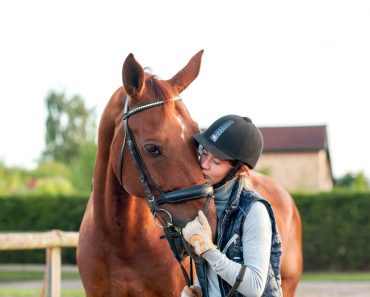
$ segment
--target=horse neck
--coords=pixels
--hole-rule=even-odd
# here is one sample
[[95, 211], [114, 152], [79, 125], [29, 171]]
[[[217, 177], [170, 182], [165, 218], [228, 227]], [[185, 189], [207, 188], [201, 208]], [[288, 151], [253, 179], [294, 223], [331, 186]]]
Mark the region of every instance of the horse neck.
[[[94, 175], [92, 200], [93, 198], [93, 208], [95, 221], [108, 233], [131, 233], [135, 229], [137, 234], [137, 226], [144, 224], [148, 226], [154, 226], [153, 219], [148, 206], [145, 203], [143, 199], [130, 195], [121, 187], [111, 165], [118, 163], [118, 155], [112, 153], [112, 143], [114, 138], [116, 127], [118, 126], [116, 121], [120, 119], [123, 108], [125, 97], [122, 89], [118, 89], [112, 97], [104, 111], [99, 125], [98, 146]], [[157, 229], [152, 232], [159, 232]]]
[[93, 182], [93, 195], [94, 211], [98, 211], [104, 208], [104, 204], [105, 198], [109, 192], [114, 192], [109, 185], [112, 175], [110, 162], [111, 156], [111, 145], [113, 140], [116, 127], [116, 120], [123, 108], [123, 101], [121, 104], [119, 100], [123, 99], [122, 88], [119, 88], [112, 96], [104, 110], [100, 121], [98, 135], [98, 142], [97, 153], [94, 171]]
[[159, 239], [163, 232], [154, 224], [152, 215], [148, 206], [145, 202], [143, 198], [136, 197], [129, 194], [121, 188], [117, 189], [116, 184], [108, 181], [114, 179], [113, 170], [108, 170], [106, 185], [99, 192], [97, 188], [93, 192], [94, 218], [100, 229], [112, 242], [119, 243], [121, 247], [126, 246], [125, 253], [134, 255], [137, 252], [134, 250], [130, 251], [132, 247], [131, 240], [140, 241], [145, 248], [153, 245], [153, 237]]

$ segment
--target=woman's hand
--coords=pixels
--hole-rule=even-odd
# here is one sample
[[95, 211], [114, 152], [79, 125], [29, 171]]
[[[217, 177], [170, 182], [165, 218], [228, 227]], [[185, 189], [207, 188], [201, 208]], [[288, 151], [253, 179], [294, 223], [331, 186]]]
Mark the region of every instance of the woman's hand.
[[187, 286], [185, 286], [181, 293], [181, 297], [203, 297], [201, 289], [199, 287], [191, 286], [190, 288]]
[[212, 237], [212, 232], [209, 224], [207, 219], [202, 211], [200, 210], [197, 217], [192, 221], [191, 221], [182, 229], [182, 233], [186, 241], [188, 241], [195, 251], [198, 256], [202, 255], [204, 253], [210, 249], [216, 249], [217, 247], [213, 244]]

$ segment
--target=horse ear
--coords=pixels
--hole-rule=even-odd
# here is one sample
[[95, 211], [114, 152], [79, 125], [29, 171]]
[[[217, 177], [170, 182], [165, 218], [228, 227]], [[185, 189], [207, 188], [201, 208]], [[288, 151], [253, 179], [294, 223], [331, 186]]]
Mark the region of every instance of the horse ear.
[[139, 97], [142, 92], [144, 84], [144, 71], [141, 65], [137, 62], [132, 53], [130, 53], [125, 60], [123, 65], [122, 74], [123, 85], [126, 92], [130, 97], [135, 98]]
[[168, 81], [178, 92], [179, 94], [198, 76], [200, 69], [202, 55], [204, 51], [205, 50], [200, 50], [197, 54], [193, 56], [186, 66], [170, 79]]

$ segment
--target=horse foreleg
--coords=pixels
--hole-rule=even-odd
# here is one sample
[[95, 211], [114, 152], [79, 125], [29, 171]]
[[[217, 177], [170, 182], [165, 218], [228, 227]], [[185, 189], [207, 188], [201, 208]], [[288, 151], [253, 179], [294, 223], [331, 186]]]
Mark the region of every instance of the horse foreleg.
[[102, 248], [97, 247], [105, 242], [103, 239], [94, 235], [86, 226], [92, 226], [93, 222], [92, 218], [91, 203], [92, 200], [90, 199], [80, 228], [79, 237], [79, 241], [76, 254], [80, 277], [86, 293], [86, 297], [104, 297], [108, 296], [109, 288], [109, 282], [107, 278], [108, 274], [106, 263], [102, 260], [105, 257], [101, 254]]

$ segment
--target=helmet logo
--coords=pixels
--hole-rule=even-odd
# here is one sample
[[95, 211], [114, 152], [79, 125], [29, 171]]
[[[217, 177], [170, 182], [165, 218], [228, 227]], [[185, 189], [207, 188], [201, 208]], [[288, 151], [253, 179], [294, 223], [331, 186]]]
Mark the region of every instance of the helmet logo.
[[223, 124], [213, 132], [213, 133], [210, 137], [215, 143], [221, 135], [235, 122], [233, 120], [229, 120]]

